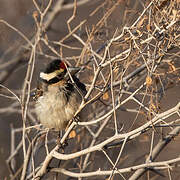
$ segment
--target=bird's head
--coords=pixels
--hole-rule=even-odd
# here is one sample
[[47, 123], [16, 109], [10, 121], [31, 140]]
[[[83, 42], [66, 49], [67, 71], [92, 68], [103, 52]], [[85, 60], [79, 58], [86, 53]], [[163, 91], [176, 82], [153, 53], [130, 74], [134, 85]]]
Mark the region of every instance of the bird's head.
[[41, 80], [46, 83], [48, 84], [52, 84], [57, 83], [60, 81], [65, 80], [66, 82], [69, 78], [69, 74], [70, 72], [71, 76], [75, 75], [80, 69], [81, 68], [73, 67], [68, 67], [63, 61], [59, 60], [53, 60], [53, 61], [49, 63], [43, 72], [40, 72], [40, 80]]

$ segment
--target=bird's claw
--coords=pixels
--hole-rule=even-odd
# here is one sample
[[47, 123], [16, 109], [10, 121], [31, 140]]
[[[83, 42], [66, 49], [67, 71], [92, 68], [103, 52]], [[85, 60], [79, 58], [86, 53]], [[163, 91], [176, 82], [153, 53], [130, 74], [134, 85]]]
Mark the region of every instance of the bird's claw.
[[65, 149], [65, 148], [68, 144], [67, 140], [66, 140], [62, 143], [61, 144], [59, 137], [56, 141], [57, 146], [61, 149]]

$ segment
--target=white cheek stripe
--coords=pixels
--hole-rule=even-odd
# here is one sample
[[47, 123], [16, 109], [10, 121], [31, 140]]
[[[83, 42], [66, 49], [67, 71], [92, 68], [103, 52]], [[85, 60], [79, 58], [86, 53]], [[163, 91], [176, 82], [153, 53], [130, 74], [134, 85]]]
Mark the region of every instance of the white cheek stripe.
[[40, 74], [40, 78], [44, 79], [44, 80], [48, 81], [52, 79], [58, 75], [59, 74], [55, 71], [56, 72], [48, 73], [49, 74], [42, 72]]

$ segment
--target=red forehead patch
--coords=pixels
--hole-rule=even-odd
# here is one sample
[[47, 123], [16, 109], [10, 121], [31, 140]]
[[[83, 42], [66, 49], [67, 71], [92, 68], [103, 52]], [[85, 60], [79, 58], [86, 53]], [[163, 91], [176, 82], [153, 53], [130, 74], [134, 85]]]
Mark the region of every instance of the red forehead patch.
[[60, 69], [64, 69], [65, 71], [66, 67], [65, 64], [62, 60], [60, 64]]

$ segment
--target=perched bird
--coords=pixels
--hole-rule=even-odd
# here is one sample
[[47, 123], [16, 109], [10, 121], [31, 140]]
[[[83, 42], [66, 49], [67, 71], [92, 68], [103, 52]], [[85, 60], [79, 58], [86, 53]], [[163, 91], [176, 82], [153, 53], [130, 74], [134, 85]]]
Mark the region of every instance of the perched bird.
[[60, 60], [54, 60], [48, 64], [45, 71], [41, 72], [39, 77], [38, 86], [36, 90], [34, 98], [36, 102], [35, 105], [35, 111], [39, 120], [43, 126], [58, 131], [65, 129], [70, 120], [72, 120], [82, 101], [83, 96], [86, 94], [86, 88], [84, 84], [80, 82], [78, 78], [74, 75], [81, 69], [76, 67], [70, 67], [66, 66], [64, 62]]

